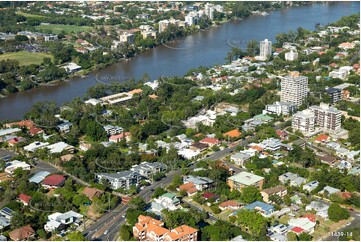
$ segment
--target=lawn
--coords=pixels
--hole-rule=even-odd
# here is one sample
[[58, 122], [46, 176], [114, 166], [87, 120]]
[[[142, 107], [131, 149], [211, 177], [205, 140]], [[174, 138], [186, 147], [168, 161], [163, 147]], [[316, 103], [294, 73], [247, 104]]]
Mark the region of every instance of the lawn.
[[72, 32], [77, 33], [91, 30], [93, 28], [89, 26], [82, 26], [68, 25], [54, 24], [50, 24], [48, 25], [41, 25], [34, 27], [38, 30], [42, 30], [44, 32], [51, 31], [51, 33], [58, 34], [62, 32], [63, 31], [65, 31], [66, 34], [68, 34]]
[[0, 56], [0, 61], [9, 59], [12, 60], [17, 60], [21, 66], [24, 66], [32, 64], [41, 64], [43, 60], [44, 56], [45, 57], [53, 58], [51, 57], [53, 56], [47, 53], [36, 53], [24, 51], [20, 51], [18, 52], [13, 52], [2, 54]]
[[33, 14], [26, 13], [19, 11], [17, 11], [16, 14], [21, 15], [27, 17], [33, 17], [40, 18], [44, 18], [45, 16]]

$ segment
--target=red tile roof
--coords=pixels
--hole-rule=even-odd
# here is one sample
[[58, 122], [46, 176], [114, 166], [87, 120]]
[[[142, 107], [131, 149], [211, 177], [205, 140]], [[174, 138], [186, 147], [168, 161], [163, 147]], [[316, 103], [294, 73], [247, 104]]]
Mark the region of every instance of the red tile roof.
[[18, 199], [25, 203], [29, 204], [30, 201], [32, 197], [25, 194], [21, 193], [18, 198], [20, 198]]
[[219, 140], [215, 138], [211, 138], [207, 137], [208, 138], [205, 138], [199, 141], [201, 143], [214, 144], [218, 144], [219, 142]]
[[315, 141], [317, 141], [321, 142], [325, 141], [329, 139], [329, 136], [324, 134], [321, 134], [317, 137], [316, 137]]
[[35, 135], [43, 131], [41, 128], [34, 127], [29, 129], [29, 132], [31, 135]]
[[217, 196], [218, 195], [209, 192], [205, 192], [202, 196], [207, 199], [209, 199]]
[[301, 232], [305, 230], [299, 227], [295, 227], [291, 229], [293, 232], [298, 233], [296, 234], [303, 233]]
[[13, 240], [17, 241], [21, 240], [22, 241], [27, 239], [31, 236], [35, 234], [35, 232], [33, 228], [29, 225], [19, 228], [14, 230], [9, 233], [10, 238]]
[[58, 186], [62, 184], [65, 180], [65, 177], [61, 175], [57, 174], [54, 174], [50, 175], [44, 179], [42, 183], [45, 185], [54, 186]]
[[316, 222], [316, 218], [314, 214], [306, 214], [302, 217], [307, 218], [312, 222]]
[[240, 205], [239, 203], [233, 200], [230, 200], [226, 201], [220, 204], [219, 207], [225, 208], [230, 207], [239, 207]]

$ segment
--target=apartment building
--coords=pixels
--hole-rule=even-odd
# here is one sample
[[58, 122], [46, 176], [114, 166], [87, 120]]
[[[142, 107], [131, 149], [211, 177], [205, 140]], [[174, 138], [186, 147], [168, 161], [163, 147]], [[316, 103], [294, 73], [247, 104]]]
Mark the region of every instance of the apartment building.
[[288, 61], [293, 61], [298, 59], [298, 53], [292, 50], [291, 51], [286, 53], [285, 56], [285, 60]]
[[232, 176], [227, 179], [227, 183], [231, 190], [231, 191], [235, 189], [239, 190], [240, 191], [245, 187], [250, 186], [254, 186], [262, 190], [262, 188], [264, 181], [264, 177], [259, 176], [251, 173], [245, 172], [241, 172], [237, 174]]
[[292, 103], [278, 102], [279, 101], [275, 102], [276, 103], [266, 105], [266, 107], [264, 111], [263, 109], [263, 114], [268, 114], [285, 115], [289, 115], [295, 112], [297, 107], [295, 104]]
[[341, 115], [342, 117], [341, 111], [340, 111], [335, 108], [331, 107], [327, 104], [323, 103], [321, 103], [319, 107], [315, 105], [310, 107], [309, 109], [314, 113], [316, 126], [317, 125], [324, 130], [333, 130], [331, 131], [340, 130], [341, 128]]
[[264, 39], [266, 40], [260, 42], [260, 57], [263, 59], [267, 59], [268, 56], [272, 55], [272, 42], [267, 39]]
[[282, 186], [275, 186], [277, 187], [268, 188], [261, 191], [261, 194], [263, 198], [264, 202], [268, 203], [271, 201], [269, 200], [271, 196], [276, 195], [282, 198], [286, 195], [287, 195], [287, 191], [286, 187]]
[[167, 166], [159, 162], [155, 162], [151, 163], [147, 162], [142, 162], [142, 163], [138, 165], [134, 165], [130, 170], [136, 172], [137, 172], [143, 176], [148, 177], [148, 178], [157, 173], [162, 172], [166, 170]]
[[308, 93], [308, 77], [302, 76], [299, 75], [299, 72], [291, 72], [289, 76], [282, 78], [281, 83], [281, 102], [286, 103], [292, 103], [299, 107], [302, 105]]
[[131, 185], [138, 185], [141, 180], [145, 179], [145, 177], [140, 174], [140, 173], [132, 171], [121, 171], [123, 172], [113, 173], [98, 173], [97, 172], [96, 177], [98, 181], [104, 181], [102, 180], [108, 181], [111, 185], [113, 189], [123, 188], [125, 189], [129, 189]]
[[142, 241], [197, 241], [198, 230], [193, 228], [186, 225], [182, 225], [173, 229], [168, 229], [164, 228], [164, 223], [151, 217], [147, 216], [140, 215], [138, 218], [138, 222], [133, 226], [133, 235], [137, 240]]
[[300, 131], [303, 133], [311, 133], [315, 131], [315, 114], [309, 109], [305, 109], [307, 110], [300, 111], [293, 115], [292, 122], [292, 127], [293, 131], [299, 130]]
[[336, 103], [342, 99], [342, 93], [341, 89], [333, 88], [331, 87], [326, 89], [326, 93], [328, 94], [330, 98], [330, 102], [332, 105]]

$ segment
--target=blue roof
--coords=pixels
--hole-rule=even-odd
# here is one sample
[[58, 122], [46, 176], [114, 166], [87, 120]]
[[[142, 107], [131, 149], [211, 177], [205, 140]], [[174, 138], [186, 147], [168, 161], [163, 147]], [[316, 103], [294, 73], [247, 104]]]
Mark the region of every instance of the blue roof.
[[260, 201], [256, 201], [252, 203], [245, 206], [244, 208], [247, 209], [252, 210], [256, 208], [257, 207], [258, 207], [262, 210], [267, 214], [272, 213], [270, 212], [274, 211], [274, 206]]
[[46, 176], [50, 175], [51, 173], [47, 171], [41, 171], [37, 173], [29, 179], [29, 182], [32, 182], [38, 184], [44, 180]]

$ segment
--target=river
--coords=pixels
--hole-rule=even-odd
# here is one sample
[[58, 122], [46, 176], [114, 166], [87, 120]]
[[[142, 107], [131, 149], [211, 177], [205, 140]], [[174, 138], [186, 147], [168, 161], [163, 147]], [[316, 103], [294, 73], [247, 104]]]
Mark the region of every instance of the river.
[[273, 12], [266, 16], [253, 15], [243, 20], [232, 21], [224, 24], [220, 27], [210, 29], [206, 31], [201, 31], [170, 44], [175, 47], [175, 49], [162, 46], [149, 50], [135, 57], [128, 61], [122, 61], [100, 71], [91, 73], [85, 78], [76, 77], [69, 80], [56, 86], [41, 87], [34, 89], [12, 94], [0, 100], [0, 120], [13, 119], [21, 119], [26, 112], [31, 108], [34, 103], [41, 101], [52, 100], [56, 101], [59, 105], [76, 97], [83, 96], [89, 87], [97, 84], [96, 77], [105, 77], [120, 81], [132, 78], [141, 78], [146, 72], [153, 81], [161, 76], [184, 75], [189, 69], [201, 66], [210, 66], [224, 63], [227, 53], [232, 48], [228, 45], [246, 45], [247, 41], [251, 40], [255, 40], [259, 41], [267, 38], [274, 42], [277, 34], [295, 30], [299, 27], [314, 31], [316, 23], [325, 24], [337, 21], [343, 16], [359, 13], [360, 6], [360, 2], [330, 2], [328, 3], [319, 3], [306, 6], [294, 7]]

